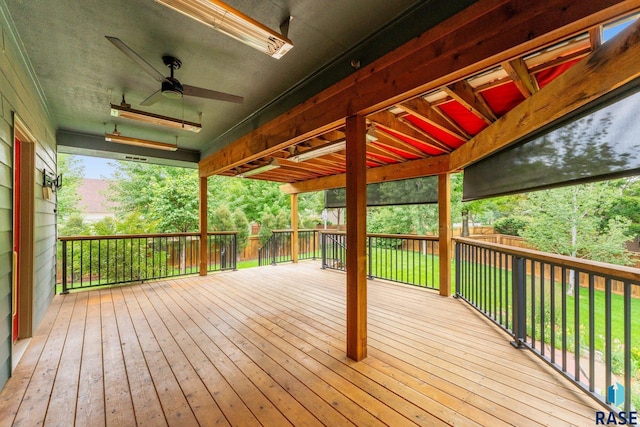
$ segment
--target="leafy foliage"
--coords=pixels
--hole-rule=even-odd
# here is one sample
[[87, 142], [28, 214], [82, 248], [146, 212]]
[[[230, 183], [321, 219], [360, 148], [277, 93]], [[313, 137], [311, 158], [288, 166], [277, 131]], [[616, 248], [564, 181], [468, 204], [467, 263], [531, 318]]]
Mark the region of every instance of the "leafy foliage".
[[240, 209], [236, 209], [233, 213], [232, 217], [236, 232], [238, 230], [237, 239], [237, 244], [238, 252], [240, 252], [248, 245], [249, 241], [249, 223], [245, 214]]
[[621, 217], [607, 217], [606, 215], [619, 192], [611, 182], [601, 182], [530, 193], [527, 202], [527, 213], [533, 218], [530, 224], [525, 230], [522, 237], [541, 250], [549, 252], [600, 261], [622, 264], [626, 264], [630, 261], [623, 243], [629, 239], [629, 219]]
[[493, 224], [494, 232], [507, 235], [520, 236], [531, 222], [529, 218], [525, 217], [517, 216], [510, 216], [497, 219]]
[[[70, 155], [59, 153], [57, 161], [58, 174], [63, 174], [64, 185], [57, 191], [57, 206], [59, 231], [61, 235], [76, 235], [84, 231], [84, 226], [81, 225], [82, 220], [77, 218], [81, 215], [81, 210], [80, 198], [77, 190], [82, 181], [84, 170], [83, 166], [78, 158]], [[72, 217], [73, 219], [73, 224], [67, 224]]]
[[268, 240], [272, 234], [272, 230], [277, 229], [276, 224], [276, 219], [274, 215], [270, 213], [266, 213], [261, 220], [261, 226], [260, 230], [258, 234], [258, 239], [261, 245], [264, 245]]

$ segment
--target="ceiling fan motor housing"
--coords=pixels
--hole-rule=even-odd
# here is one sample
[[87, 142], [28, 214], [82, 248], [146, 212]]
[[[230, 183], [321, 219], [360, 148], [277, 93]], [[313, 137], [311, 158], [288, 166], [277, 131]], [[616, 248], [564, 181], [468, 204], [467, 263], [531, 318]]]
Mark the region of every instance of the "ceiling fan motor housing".
[[172, 77], [167, 77], [162, 83], [162, 87], [161, 91], [164, 96], [171, 99], [178, 99], [182, 98], [183, 94], [183, 87], [181, 83], [176, 79]]

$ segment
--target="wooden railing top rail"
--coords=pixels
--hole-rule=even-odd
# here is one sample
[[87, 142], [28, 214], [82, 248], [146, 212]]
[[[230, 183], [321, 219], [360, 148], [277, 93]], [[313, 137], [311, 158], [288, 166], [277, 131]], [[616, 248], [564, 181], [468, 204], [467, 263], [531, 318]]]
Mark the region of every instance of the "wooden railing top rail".
[[[272, 233], [278, 233], [289, 232], [293, 232], [293, 229], [280, 229], [278, 230], [272, 230]], [[313, 229], [298, 229], [298, 232], [312, 232], [319, 231], [321, 230]]]
[[[440, 240], [438, 236], [417, 235], [411, 234], [391, 234], [371, 233], [367, 233], [367, 237], [393, 238], [394, 239], [410, 239], [415, 240], [436, 241]], [[345, 235], [347, 231], [327, 230], [317, 230], [323, 234], [328, 234]]]
[[[200, 232], [185, 232], [183, 233], [163, 233], [141, 234], [132, 234], [110, 235], [100, 235], [78, 236], [62, 236], [58, 237], [58, 240], [63, 241], [98, 240], [111, 240], [116, 239], [139, 238], [171, 237], [195, 237], [200, 236]], [[237, 235], [239, 231], [209, 231], [206, 235]]]
[[553, 254], [536, 250], [521, 248], [499, 244], [485, 242], [473, 239], [456, 237], [454, 241], [463, 243], [483, 248], [497, 250], [505, 254], [529, 258], [538, 261], [542, 261], [573, 269], [593, 272], [601, 275], [630, 281], [636, 284], [640, 285], [640, 269], [638, 268], [588, 260], [562, 255]]

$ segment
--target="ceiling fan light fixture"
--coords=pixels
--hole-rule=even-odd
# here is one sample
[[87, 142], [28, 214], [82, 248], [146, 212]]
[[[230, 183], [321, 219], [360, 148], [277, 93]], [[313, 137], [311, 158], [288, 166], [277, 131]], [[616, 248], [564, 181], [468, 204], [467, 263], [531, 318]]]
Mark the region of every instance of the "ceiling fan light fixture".
[[157, 149], [168, 151], [177, 151], [178, 147], [175, 145], [166, 143], [143, 139], [128, 137], [121, 135], [120, 132], [114, 131], [114, 133], [105, 133], [105, 141], [148, 148]]
[[138, 110], [133, 109], [122, 105], [111, 104], [111, 116], [125, 118], [145, 123], [157, 125], [174, 129], [178, 129], [190, 131], [198, 134], [202, 128], [202, 124], [187, 121], [171, 117], [159, 115]]
[[276, 59], [280, 58], [293, 48], [293, 43], [286, 37], [274, 31], [252, 18], [218, 0], [155, 0], [158, 2], [233, 38]]

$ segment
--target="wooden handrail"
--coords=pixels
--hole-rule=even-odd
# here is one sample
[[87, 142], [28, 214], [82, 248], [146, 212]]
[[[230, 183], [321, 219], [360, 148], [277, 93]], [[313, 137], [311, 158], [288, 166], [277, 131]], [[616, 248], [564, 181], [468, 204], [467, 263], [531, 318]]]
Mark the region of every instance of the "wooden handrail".
[[454, 241], [488, 249], [497, 250], [505, 254], [524, 257], [537, 261], [541, 261], [573, 269], [587, 271], [599, 274], [605, 276], [627, 280], [640, 285], [640, 269], [638, 268], [582, 259], [563, 255], [553, 254], [532, 249], [518, 248], [501, 244], [484, 242], [469, 238], [455, 237]]
[[[367, 237], [391, 238], [396, 239], [410, 239], [414, 240], [437, 241], [439, 236], [418, 235], [410, 234], [391, 234], [371, 233], [367, 233]], [[345, 235], [346, 233], [345, 231], [331, 230], [316, 230], [322, 234], [330, 234]]]
[[[139, 238], [171, 237], [200, 237], [200, 232], [186, 232], [184, 233], [164, 233], [142, 234], [133, 234], [111, 235], [102, 235], [80, 236], [62, 236], [58, 237], [58, 241], [69, 241], [92, 240], [109, 240], [116, 239]], [[215, 232], [211, 231], [206, 233], [209, 235], [237, 235], [239, 231], [217, 231]]]
[[[293, 229], [279, 229], [277, 230], [272, 230], [272, 233], [292, 232], [293, 232]], [[313, 229], [299, 229], [298, 232], [312, 232], [319, 231], [321, 230]]]

